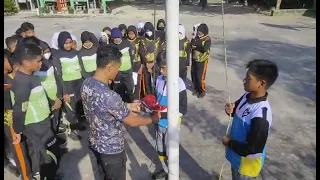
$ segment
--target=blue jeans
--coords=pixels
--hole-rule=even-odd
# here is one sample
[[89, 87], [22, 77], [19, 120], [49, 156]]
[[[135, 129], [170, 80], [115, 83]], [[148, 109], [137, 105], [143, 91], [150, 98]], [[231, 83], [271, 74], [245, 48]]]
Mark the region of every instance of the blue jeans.
[[232, 176], [232, 180], [257, 180], [257, 177], [250, 177], [242, 175], [236, 170], [232, 167], [231, 168]]

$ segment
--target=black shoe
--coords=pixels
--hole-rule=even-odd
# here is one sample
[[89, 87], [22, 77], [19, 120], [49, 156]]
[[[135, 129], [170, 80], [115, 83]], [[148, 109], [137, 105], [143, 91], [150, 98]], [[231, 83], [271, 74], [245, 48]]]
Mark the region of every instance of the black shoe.
[[70, 126], [71, 130], [78, 130], [82, 131], [86, 130], [86, 127], [79, 122], [75, 124], [71, 124]]
[[199, 93], [197, 97], [200, 99], [201, 99], [205, 96], [205, 92], [201, 92], [203, 93]]
[[59, 144], [60, 148], [66, 148], [67, 146], [67, 135], [65, 134], [60, 134], [56, 136], [57, 142]]
[[10, 163], [9, 164], [5, 166], [7, 170], [13, 174], [17, 177], [21, 176], [20, 175], [19, 171], [17, 167]]
[[153, 173], [152, 176], [152, 180], [160, 179], [163, 178], [167, 178], [168, 177], [168, 173], [167, 173], [162, 169], [161, 171]]
[[68, 133], [68, 138], [69, 136], [72, 140], [77, 141], [82, 139], [80, 135], [79, 135], [77, 131], [72, 131], [69, 135]]

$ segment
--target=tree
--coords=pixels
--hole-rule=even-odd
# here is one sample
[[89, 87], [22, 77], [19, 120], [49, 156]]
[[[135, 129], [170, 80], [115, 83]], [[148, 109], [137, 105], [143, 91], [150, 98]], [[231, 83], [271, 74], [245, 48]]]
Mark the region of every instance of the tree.
[[4, 12], [7, 13], [18, 13], [19, 10], [14, 1], [15, 0], [4, 0]]

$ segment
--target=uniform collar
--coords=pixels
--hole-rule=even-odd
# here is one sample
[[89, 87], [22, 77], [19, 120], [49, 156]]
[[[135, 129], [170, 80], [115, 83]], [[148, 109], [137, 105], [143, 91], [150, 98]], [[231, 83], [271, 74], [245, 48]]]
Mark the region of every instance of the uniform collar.
[[262, 101], [266, 101], [268, 96], [268, 93], [266, 92], [265, 96], [264, 96], [257, 98], [253, 99], [249, 99], [249, 97], [250, 93], [249, 92], [246, 96], [247, 103], [252, 104], [257, 103]]
[[136, 40], [138, 38], [136, 37], [132, 40], [128, 38], [127, 40], [130, 42], [132, 42]]

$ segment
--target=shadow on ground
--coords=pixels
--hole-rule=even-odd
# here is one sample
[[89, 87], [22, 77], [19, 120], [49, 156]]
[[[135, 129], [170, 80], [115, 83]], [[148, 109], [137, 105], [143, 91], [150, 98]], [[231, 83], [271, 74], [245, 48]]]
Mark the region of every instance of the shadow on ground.
[[307, 10], [303, 15], [304, 16], [316, 19], [316, 10], [309, 9], [311, 10]]
[[[99, 168], [96, 161], [95, 155], [89, 150], [88, 139], [88, 130], [87, 130], [80, 132], [80, 134], [82, 138], [80, 142], [80, 148], [78, 149], [73, 149], [64, 155], [61, 160], [57, 174], [58, 174], [60, 180], [78, 180], [82, 179], [85, 180], [89, 179], [94, 180], [100, 180]], [[84, 159], [88, 154], [90, 160], [88, 161], [91, 163], [85, 166], [79, 166], [80, 162], [84, 160]], [[92, 175], [90, 171], [88, 172], [87, 173], [88, 168], [92, 168], [92, 170], [93, 174]], [[68, 139], [68, 143], [73, 143], [72, 140]]]
[[[128, 158], [132, 162], [128, 165], [132, 168], [128, 171], [130, 175], [133, 180], [147, 179], [151, 178], [151, 174], [150, 170], [150, 165], [156, 165], [156, 171], [161, 170], [161, 165], [158, 157], [156, 149], [152, 146], [145, 136], [141, 129], [137, 128], [126, 127], [127, 131], [140, 149], [148, 158], [152, 164], [144, 164], [139, 164], [133, 152], [130, 148], [128, 144], [126, 144], [126, 149]], [[197, 162], [186, 150], [181, 144], [180, 146], [180, 169], [184, 172], [180, 172], [182, 176], [186, 175], [190, 179], [194, 179], [211, 180], [216, 177], [216, 173], [210, 173], [203, 169]], [[154, 130], [153, 126], [150, 126], [149, 132], [154, 134]]]
[[[290, 92], [298, 96], [302, 96], [316, 103], [316, 47], [305, 46], [274, 41], [267, 41], [256, 39], [238, 39], [231, 41], [227, 41], [227, 49], [228, 63], [229, 67], [235, 69], [240, 78], [243, 78], [245, 74], [245, 64], [251, 60], [258, 58], [259, 59], [266, 59], [271, 60], [277, 63], [279, 70], [279, 78], [276, 83], [280, 86], [283, 86], [287, 92]], [[218, 59], [224, 62], [224, 58], [223, 54], [218, 54]], [[222, 46], [223, 42], [216, 42]]]
[[[220, 141], [226, 130], [226, 126], [220, 123], [220, 122], [216, 117], [212, 117], [209, 111], [203, 109], [196, 106], [192, 104], [188, 104], [188, 111], [187, 115], [183, 117], [182, 125], [184, 125], [192, 132], [195, 128], [201, 131], [202, 135], [204, 139], [210, 139], [214, 138], [219, 141]], [[194, 179], [209, 180], [216, 179], [218, 172], [209, 172], [202, 167], [187, 151], [181, 144], [180, 146], [180, 161], [181, 177], [183, 180], [185, 175], [190, 179]], [[155, 149], [145, 136], [145, 135], [140, 128], [136, 128], [126, 127], [127, 131], [130, 135], [134, 141], [141, 150], [156, 166], [158, 171], [161, 166]], [[225, 100], [222, 98], [226, 97], [223, 91], [217, 90], [210, 86], [206, 86], [208, 93], [206, 97], [213, 104], [211, 108], [214, 109], [220, 109], [224, 107]], [[140, 172], [144, 174], [147, 173], [152, 173], [147, 171], [149, 165], [145, 164], [141, 165], [137, 164], [136, 159], [133, 153], [130, 149], [127, 152], [129, 160], [133, 160], [132, 168], [135, 164], [141, 168]], [[154, 126], [148, 126], [148, 130], [151, 135], [154, 134]], [[137, 173], [133, 171], [128, 172], [135, 177], [141, 177]], [[145, 176], [144, 179], [148, 179]]]

